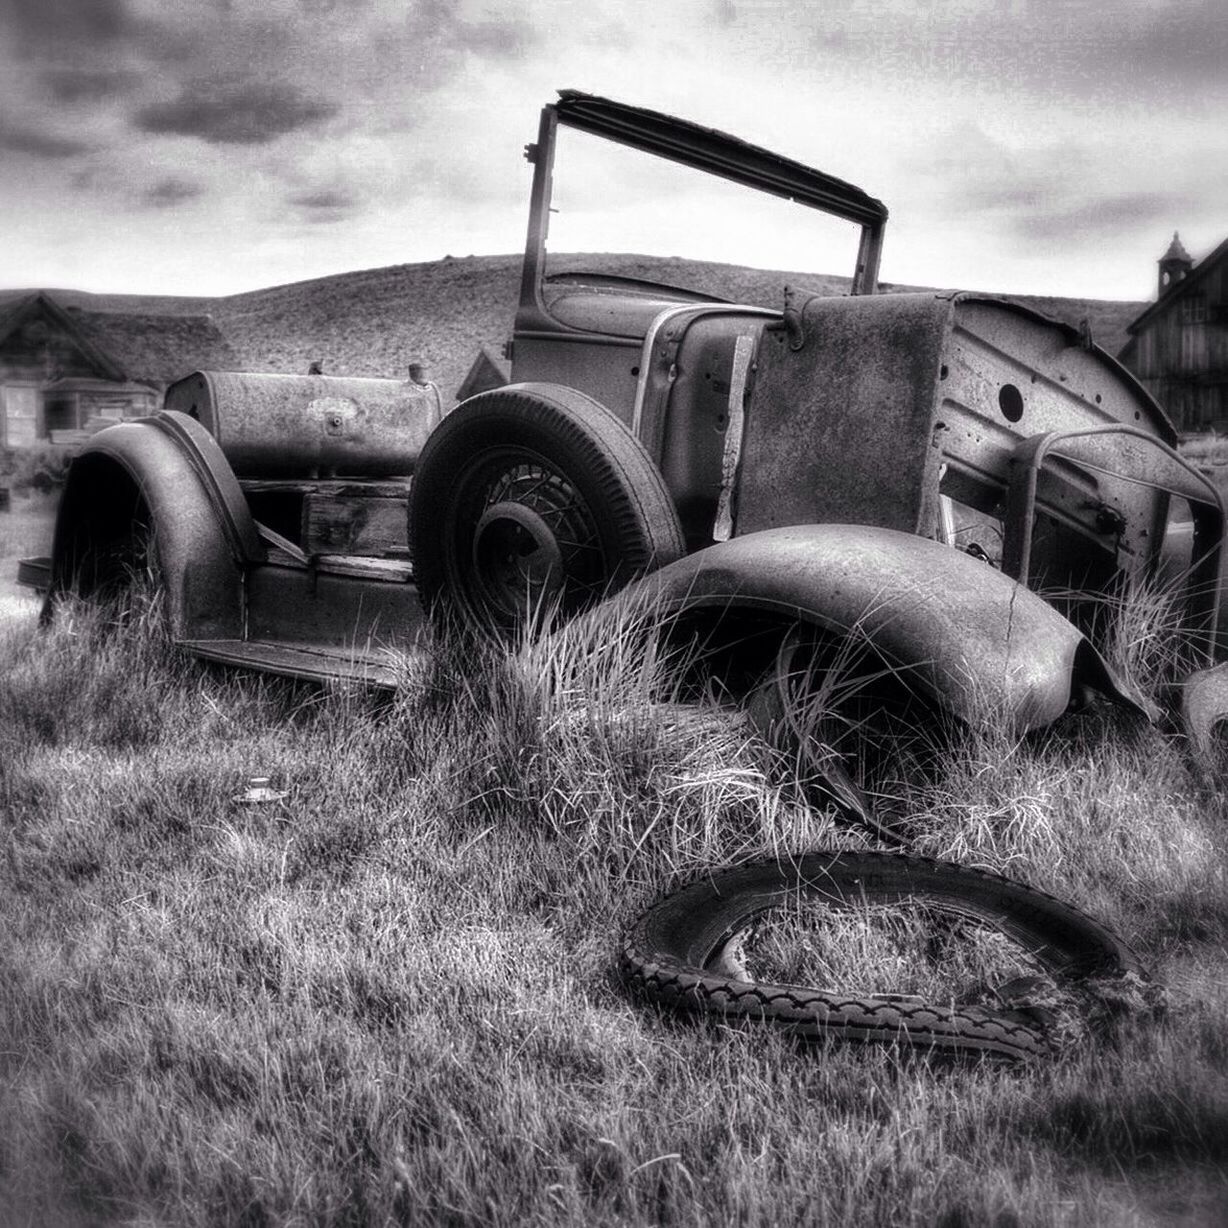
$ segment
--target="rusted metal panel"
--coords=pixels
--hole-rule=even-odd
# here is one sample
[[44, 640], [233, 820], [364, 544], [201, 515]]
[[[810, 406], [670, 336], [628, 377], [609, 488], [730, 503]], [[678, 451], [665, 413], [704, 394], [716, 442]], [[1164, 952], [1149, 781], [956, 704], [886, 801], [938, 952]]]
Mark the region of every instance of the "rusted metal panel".
[[545, 337], [516, 335], [513, 369], [513, 381], [558, 384], [586, 393], [615, 413], [626, 425], [630, 426], [640, 361], [640, 342], [634, 339], [614, 338], [582, 333], [565, 333]]
[[218, 639], [180, 641], [180, 646], [199, 658], [230, 666], [258, 670], [283, 676], [321, 682], [344, 681], [391, 689], [397, 685], [399, 674], [396, 656], [382, 650], [335, 648], [271, 641]]
[[92, 573], [105, 563], [106, 553], [129, 539], [142, 504], [150, 526], [160, 581], [166, 592], [171, 631], [174, 638], [231, 638], [243, 634], [243, 566], [264, 558], [264, 550], [238, 488], [212, 440], [199, 424], [164, 414], [151, 419], [118, 424], [98, 433], [73, 463], [57, 515], [50, 596], [67, 591], [90, 591]]
[[386, 475], [411, 473], [423, 443], [443, 414], [435, 386], [397, 380], [197, 371], [167, 388], [165, 406], [199, 420], [218, 441], [235, 473], [242, 475]]
[[900, 665], [904, 681], [964, 721], [1004, 720], [1021, 732], [1053, 722], [1090, 688], [1143, 712], [1143, 705], [1122, 687], [1085, 637], [1048, 603], [980, 560], [935, 542], [889, 529], [837, 524], [799, 526], [757, 532], [709, 547], [647, 577], [614, 601], [656, 600], [666, 609], [762, 610], [812, 623], [835, 633], [863, 635], [887, 661]]
[[408, 567], [403, 563], [380, 560], [362, 560], [363, 569], [325, 566], [289, 567], [268, 564], [249, 569], [247, 577], [248, 616], [245, 639], [296, 646], [324, 646], [344, 649], [359, 658], [370, 658], [371, 652], [382, 647], [401, 647], [412, 643], [423, 621], [414, 585], [408, 579]]
[[1106, 464], [1077, 460], [1089, 447], [1057, 449], [1038, 475], [1027, 533], [1034, 533], [1031, 586], [1102, 591], [1119, 573], [1150, 575], [1162, 546], [1168, 500], [1157, 470], [1156, 451], [1167, 452], [1169, 487], [1191, 497], [1167, 447], [1176, 438], [1170, 422], [1138, 383], [1075, 330], [1014, 304], [968, 295], [912, 294], [864, 299], [814, 299], [764, 335], [747, 425], [734, 524], [739, 534], [794, 523], [858, 522], [944, 539], [951, 535], [950, 500], [981, 516], [1000, 542], [1009, 536], [1007, 494], [1021, 444], [1039, 435], [1117, 429]]
[[939, 452], [935, 446], [937, 390], [941, 357], [952, 313], [950, 300], [932, 294], [808, 300], [798, 318], [805, 342], [795, 350], [784, 327], [766, 328], [760, 348], [756, 378], [748, 409], [734, 522], [738, 534], [793, 524], [850, 522], [930, 535], [937, 516]]

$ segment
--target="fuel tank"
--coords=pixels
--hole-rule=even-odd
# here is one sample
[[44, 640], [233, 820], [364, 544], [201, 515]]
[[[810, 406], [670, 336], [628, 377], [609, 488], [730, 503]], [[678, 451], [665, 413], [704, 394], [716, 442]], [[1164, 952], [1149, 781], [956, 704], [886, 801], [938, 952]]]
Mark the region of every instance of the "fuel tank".
[[442, 417], [442, 402], [435, 384], [387, 379], [234, 372], [196, 371], [167, 387], [164, 408], [180, 411], [200, 422], [217, 441], [235, 473], [240, 476], [385, 476], [410, 474], [429, 433]]

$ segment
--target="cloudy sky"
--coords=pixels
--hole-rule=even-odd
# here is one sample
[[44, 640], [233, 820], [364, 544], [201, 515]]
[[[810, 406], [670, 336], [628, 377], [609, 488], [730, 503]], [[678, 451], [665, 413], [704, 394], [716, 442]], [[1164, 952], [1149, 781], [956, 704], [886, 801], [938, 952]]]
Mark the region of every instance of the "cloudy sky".
[[[685, 116], [746, 138], [857, 183], [891, 208], [882, 276], [895, 282], [1137, 300], [1154, 294], [1155, 263], [1176, 228], [1196, 259], [1228, 236], [1228, 2], [1210, 0], [0, 0], [0, 287], [39, 286], [154, 293], [224, 294], [356, 269], [521, 248], [529, 172], [520, 150], [535, 133], [539, 107], [569, 86]], [[590, 181], [641, 249], [686, 252], [687, 233], [724, 214], [634, 168]]]

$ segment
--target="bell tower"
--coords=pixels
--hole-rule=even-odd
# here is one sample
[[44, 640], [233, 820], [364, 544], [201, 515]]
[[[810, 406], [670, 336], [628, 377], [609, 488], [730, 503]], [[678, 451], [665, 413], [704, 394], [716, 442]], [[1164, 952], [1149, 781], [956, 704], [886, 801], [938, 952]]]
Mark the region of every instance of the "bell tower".
[[1159, 260], [1158, 297], [1162, 298], [1173, 286], [1186, 277], [1193, 265], [1192, 259], [1182, 244], [1176, 231], [1174, 231], [1173, 239], [1164, 255]]

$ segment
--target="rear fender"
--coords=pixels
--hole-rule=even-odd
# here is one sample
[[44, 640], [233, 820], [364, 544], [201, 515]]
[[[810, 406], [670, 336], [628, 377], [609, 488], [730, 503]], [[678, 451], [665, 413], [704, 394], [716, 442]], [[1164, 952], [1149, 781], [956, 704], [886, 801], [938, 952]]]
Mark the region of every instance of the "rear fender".
[[834, 524], [764, 530], [709, 547], [665, 567], [612, 600], [651, 600], [666, 615], [693, 611], [744, 612], [811, 624], [837, 636], [861, 635], [888, 666], [898, 667], [910, 688], [964, 722], [1004, 720], [1018, 732], [1043, 727], [1095, 691], [1150, 717], [1155, 713], [1125, 688], [1084, 635], [1038, 596], [980, 560], [936, 542], [886, 528]]
[[181, 413], [168, 412], [115, 425], [93, 435], [71, 466], [57, 517], [46, 617], [56, 594], [75, 593], [88, 597], [116, 578], [108, 568], [136, 532], [151, 530], [153, 553], [167, 601], [172, 636], [177, 639], [241, 638], [243, 618], [242, 575], [244, 564], [263, 560], [265, 552], [238, 483], [214, 440], [200, 425]]

